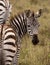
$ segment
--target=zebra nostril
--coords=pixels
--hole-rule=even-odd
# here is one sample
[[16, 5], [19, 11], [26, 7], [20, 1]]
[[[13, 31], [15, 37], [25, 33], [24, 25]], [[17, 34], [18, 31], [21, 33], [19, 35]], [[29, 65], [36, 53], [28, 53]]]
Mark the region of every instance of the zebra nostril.
[[33, 35], [32, 43], [35, 45], [39, 43], [39, 40], [37, 35]]
[[39, 40], [32, 40], [33, 45], [37, 45], [39, 42]]
[[29, 27], [30, 27], [30, 25], [26, 25]]

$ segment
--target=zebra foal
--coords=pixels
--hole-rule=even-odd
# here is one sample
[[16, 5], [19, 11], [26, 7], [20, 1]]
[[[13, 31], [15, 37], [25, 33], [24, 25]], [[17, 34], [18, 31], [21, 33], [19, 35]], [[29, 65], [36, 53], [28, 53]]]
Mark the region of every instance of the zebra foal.
[[[27, 33], [31, 36], [32, 40], [32, 42], [34, 45], [38, 44], [39, 40], [38, 38], [38, 34], [39, 22], [38, 23], [37, 18], [41, 16], [41, 14], [39, 10], [38, 14], [33, 14], [35, 13], [29, 10], [27, 10], [22, 13], [17, 15], [15, 15], [15, 16], [11, 18], [10, 22], [10, 26], [5, 25], [3, 26], [2, 37], [3, 41], [2, 44], [3, 53], [4, 65], [11, 65], [11, 63], [14, 65], [16, 65], [16, 63], [19, 57], [20, 45], [20, 41], [23, 36]], [[13, 63], [11, 62], [13, 61]], [[15, 60], [13, 60], [13, 59], [14, 59]]]

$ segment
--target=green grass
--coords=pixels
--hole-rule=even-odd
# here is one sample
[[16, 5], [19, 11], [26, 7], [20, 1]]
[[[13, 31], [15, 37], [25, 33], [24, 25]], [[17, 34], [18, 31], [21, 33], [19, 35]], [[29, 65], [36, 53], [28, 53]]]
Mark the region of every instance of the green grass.
[[[20, 51], [19, 65], [50, 65], [50, 7], [49, 6], [50, 6], [50, 0], [10, 0], [11, 3], [14, 4], [13, 9], [12, 9], [12, 15], [16, 14], [24, 10], [26, 10], [26, 9], [31, 9], [32, 11], [36, 12], [37, 10], [41, 8], [44, 8], [45, 10], [41, 17], [38, 19], [40, 23], [40, 27], [39, 27], [39, 39], [40, 41], [39, 44], [37, 45], [36, 46], [32, 45], [30, 37], [28, 35], [24, 36], [24, 38], [22, 39], [22, 44], [21, 44], [21, 51]], [[16, 2], [16, 3], [15, 2]], [[15, 3], [15, 4], [14, 4]]]

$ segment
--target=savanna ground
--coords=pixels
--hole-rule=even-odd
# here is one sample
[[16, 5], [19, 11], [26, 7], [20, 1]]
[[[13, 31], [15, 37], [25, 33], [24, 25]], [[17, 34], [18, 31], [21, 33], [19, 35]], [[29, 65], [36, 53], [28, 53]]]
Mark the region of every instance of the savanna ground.
[[40, 23], [39, 32], [39, 40], [40, 40], [39, 44], [35, 46], [33, 45], [32, 45], [30, 37], [26, 34], [26, 36], [24, 36], [24, 38], [22, 40], [21, 48], [19, 61], [19, 65], [50, 65], [50, 0], [10, 0], [10, 1], [13, 6], [12, 15], [17, 14], [17, 13], [27, 9], [30, 9], [35, 12], [41, 8], [44, 8], [45, 10], [45, 11], [39, 19], [38, 19]]

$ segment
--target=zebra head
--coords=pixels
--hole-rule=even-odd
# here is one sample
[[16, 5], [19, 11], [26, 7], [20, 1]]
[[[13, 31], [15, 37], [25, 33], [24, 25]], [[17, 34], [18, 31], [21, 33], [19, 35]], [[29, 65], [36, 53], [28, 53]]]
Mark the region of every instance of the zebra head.
[[[30, 16], [27, 16], [27, 30], [28, 34], [32, 37], [32, 42], [35, 46], [39, 41], [38, 36], [38, 29], [40, 25], [37, 19], [39, 16], [40, 18], [41, 12], [40, 14], [41, 10], [39, 10], [38, 14], [35, 15], [34, 12], [30, 12], [29, 10]], [[27, 12], [27, 14], [28, 14], [28, 13]]]

